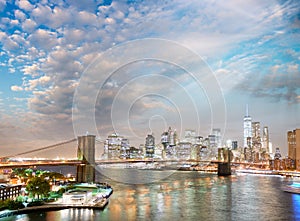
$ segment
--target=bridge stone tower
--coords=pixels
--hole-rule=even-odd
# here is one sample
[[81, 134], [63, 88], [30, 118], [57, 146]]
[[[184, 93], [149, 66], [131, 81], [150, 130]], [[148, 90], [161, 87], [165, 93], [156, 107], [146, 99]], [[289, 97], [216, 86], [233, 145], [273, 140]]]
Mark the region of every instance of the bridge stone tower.
[[93, 135], [87, 135], [85, 136], [79, 136], [78, 139], [78, 147], [77, 154], [78, 160], [82, 160], [82, 164], [78, 165], [77, 168], [76, 182], [87, 183], [91, 183], [95, 182], [95, 136]]
[[227, 176], [231, 175], [231, 154], [232, 154], [230, 149], [228, 148], [219, 148], [218, 151], [218, 160], [224, 162], [219, 162], [218, 165], [218, 176]]

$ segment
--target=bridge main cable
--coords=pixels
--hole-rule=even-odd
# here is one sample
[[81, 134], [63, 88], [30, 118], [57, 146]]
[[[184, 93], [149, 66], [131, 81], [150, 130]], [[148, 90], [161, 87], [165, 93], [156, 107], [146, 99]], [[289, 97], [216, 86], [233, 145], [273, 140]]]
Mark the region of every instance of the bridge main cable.
[[72, 142], [77, 141], [77, 138], [74, 138], [74, 139], [66, 141], [52, 145], [36, 149], [28, 151], [22, 152], [23, 153], [18, 153], [16, 154], [3, 157], [1, 157], [2, 159], [15, 157], [18, 156], [27, 154], [36, 152], [44, 150], [53, 148], [58, 146], [67, 144]]

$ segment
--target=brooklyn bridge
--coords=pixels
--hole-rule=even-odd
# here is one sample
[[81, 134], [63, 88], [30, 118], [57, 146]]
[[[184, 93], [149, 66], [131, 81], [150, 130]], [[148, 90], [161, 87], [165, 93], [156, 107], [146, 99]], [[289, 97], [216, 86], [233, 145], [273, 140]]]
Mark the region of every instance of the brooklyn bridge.
[[[99, 165], [112, 164], [156, 163], [160, 164], [179, 165], [193, 165], [197, 164], [212, 165], [218, 165], [218, 174], [223, 175], [231, 175], [231, 167], [236, 167], [241, 165], [245, 167], [253, 166], [258, 168], [262, 167], [262, 163], [235, 162], [231, 162], [230, 159], [220, 160], [192, 160], [164, 159], [151, 158], [133, 159], [106, 159], [96, 160], [95, 155], [95, 143], [102, 143], [93, 135], [86, 135], [84, 136], [80, 136], [76, 138], [61, 142], [51, 145], [30, 150], [1, 157], [0, 169], [23, 167], [21, 168], [40, 166], [61, 166], [63, 165], [76, 166], [76, 182], [86, 182], [90, 183], [95, 181], [95, 167]], [[20, 158], [25, 155], [32, 154], [43, 151], [55, 151], [71, 143], [71, 149], [68, 149], [69, 152], [76, 152], [77, 156], [76, 159], [35, 159], [33, 158], [29, 160], [19, 161], [12, 159]]]

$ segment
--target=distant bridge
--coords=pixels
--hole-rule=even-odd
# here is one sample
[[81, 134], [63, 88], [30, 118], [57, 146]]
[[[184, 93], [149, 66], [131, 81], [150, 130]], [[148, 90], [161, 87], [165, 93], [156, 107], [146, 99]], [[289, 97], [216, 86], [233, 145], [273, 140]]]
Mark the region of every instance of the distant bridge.
[[[189, 160], [167, 159], [117, 159], [99, 160], [95, 160], [95, 142], [101, 142], [92, 135], [88, 135], [61, 142], [56, 144], [35, 149], [2, 157], [1, 156], [0, 169], [9, 168], [31, 167], [40, 166], [60, 166], [64, 165], [77, 166], [77, 174], [78, 180], [92, 182], [94, 179], [95, 168], [94, 167], [95, 165], [112, 164], [118, 164], [141, 163], [167, 163], [174, 164], [176, 163], [180, 165], [188, 164], [192, 165], [200, 164], [204, 164], [208, 165], [213, 164], [217, 164], [219, 166], [225, 163], [224, 161], [212, 160]], [[18, 156], [22, 156], [30, 154], [41, 151], [44, 151], [61, 147], [77, 140], [78, 145], [76, 145], [77, 159], [75, 160], [59, 160], [49, 159], [43, 160], [21, 161], [11, 161], [7, 160]], [[227, 163], [227, 167], [243, 165], [247, 167], [253, 166], [256, 167], [261, 167], [266, 164], [260, 163], [236, 162]], [[87, 158], [93, 156], [89, 159]]]
[[[111, 164], [115, 164], [146, 163], [177, 163], [181, 165], [188, 164], [208, 164], [206, 165], [212, 164], [216, 164], [221, 163], [224, 161], [210, 160], [212, 161], [204, 160], [187, 160], [165, 159], [110, 159], [108, 160], [97, 160], [95, 161], [95, 165]], [[71, 166], [75, 166], [83, 164], [81, 160], [54, 160], [48, 159], [46, 160], [20, 161], [14, 162], [0, 163], [0, 169], [9, 168], [35, 167], [36, 166], [61, 166], [66, 165]], [[265, 165], [261, 163], [238, 162], [231, 162], [231, 165], [236, 166], [240, 165], [251, 166], [255, 166], [257, 167]]]

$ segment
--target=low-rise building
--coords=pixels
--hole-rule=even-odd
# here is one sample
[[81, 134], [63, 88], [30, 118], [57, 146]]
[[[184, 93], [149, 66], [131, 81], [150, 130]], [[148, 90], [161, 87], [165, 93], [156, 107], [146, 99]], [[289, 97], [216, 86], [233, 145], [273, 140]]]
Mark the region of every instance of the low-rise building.
[[70, 190], [67, 192], [63, 194], [63, 200], [62, 200], [64, 204], [84, 204], [91, 200], [92, 198], [92, 191], [88, 190], [81, 190], [75, 189], [77, 190]]

